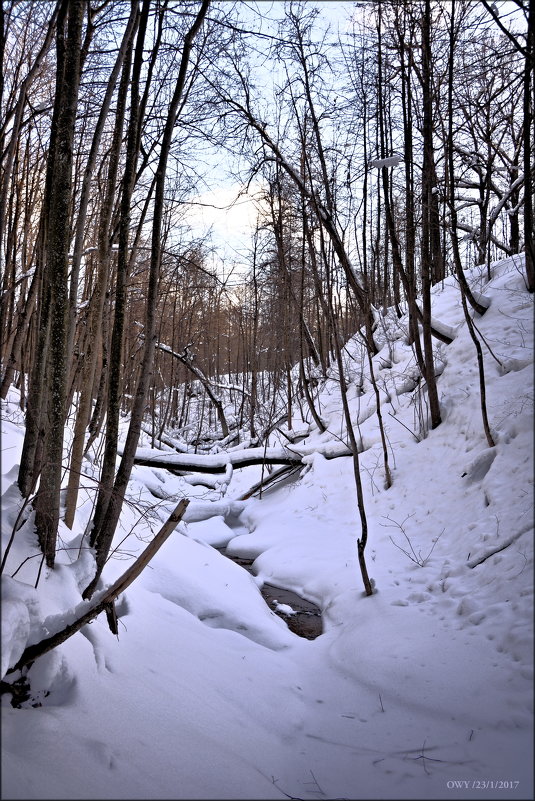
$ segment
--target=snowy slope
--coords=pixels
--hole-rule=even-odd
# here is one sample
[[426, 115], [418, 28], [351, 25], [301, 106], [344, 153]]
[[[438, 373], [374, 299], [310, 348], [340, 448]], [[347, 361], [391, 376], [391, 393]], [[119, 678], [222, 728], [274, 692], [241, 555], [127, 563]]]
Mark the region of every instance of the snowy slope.
[[[405, 343], [404, 321], [387, 316], [376, 333], [382, 351], [374, 358], [390, 452], [393, 486], [385, 490], [380, 438], [366, 363], [356, 341], [347, 344], [351, 407], [364, 450], [361, 456], [369, 529], [367, 560], [376, 593], [365, 598], [357, 560], [358, 517], [351, 457], [325, 459], [313, 446], [346, 438], [335, 371], [320, 390], [321, 416], [329, 421], [329, 431], [321, 435], [312, 427], [301, 446], [308, 454], [301, 475], [240, 504], [231, 504], [261, 476], [258, 466], [235, 470], [228, 488], [195, 487], [163, 470], [136, 467], [117, 539], [118, 550], [103, 574], [107, 584], [119, 576], [184, 494], [193, 499], [186, 519], [119, 602], [119, 636], [114, 638], [102, 616], [30, 667], [31, 699], [13, 709], [7, 693], [2, 696], [2, 798], [229, 798], [376, 799], [533, 798], [533, 298], [524, 289], [520, 256], [494, 264], [490, 283], [474, 271], [470, 281], [492, 301], [487, 313], [475, 321], [488, 346], [484, 346], [488, 410], [495, 446], [488, 448], [481, 421], [477, 364], [454, 279], [434, 288], [433, 316], [456, 334], [453, 344], [436, 346], [443, 422], [434, 432], [421, 430], [423, 397], [418, 394], [412, 351]], [[91, 509], [93, 465], [85, 464], [88, 488], [73, 531], [61, 530], [63, 545], [55, 571], [43, 569], [36, 588], [40, 559], [30, 513], [14, 538], [2, 578], [2, 674], [16, 661], [26, 644], [44, 637], [43, 620], [53, 625], [77, 605], [91, 570], [91, 559], [79, 546]], [[23, 432], [15, 393], [2, 408], [2, 544], [6, 548], [21, 504], [15, 482]], [[325, 632], [313, 642], [298, 637], [267, 606], [257, 590], [262, 581], [292, 589], [321, 606]], [[227, 544], [230, 553], [255, 558], [256, 579], [211, 547]]]

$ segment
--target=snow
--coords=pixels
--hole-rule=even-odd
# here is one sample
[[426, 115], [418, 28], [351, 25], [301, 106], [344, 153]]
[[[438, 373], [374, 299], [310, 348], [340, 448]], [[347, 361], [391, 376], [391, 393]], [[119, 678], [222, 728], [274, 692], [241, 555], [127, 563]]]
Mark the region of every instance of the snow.
[[370, 167], [380, 168], [385, 167], [393, 167], [403, 162], [403, 157], [399, 155], [394, 155], [389, 157], [376, 159], [370, 161], [369, 164]]
[[287, 615], [291, 615], [296, 614], [296, 611], [288, 604], [283, 603], [279, 603], [277, 599], [274, 599], [274, 607], [280, 612]]
[[[515, 258], [493, 264], [491, 282], [474, 270], [468, 277], [472, 286], [492, 300], [485, 316], [473, 318], [487, 345], [483, 344], [489, 418], [495, 445], [489, 449], [482, 429], [476, 356], [453, 277], [433, 289], [433, 317], [456, 331], [452, 344], [435, 343], [441, 367], [438, 383], [443, 423], [429, 432], [421, 415], [426, 403], [414, 373], [414, 357], [406, 342], [406, 322], [387, 314], [376, 333], [381, 350], [374, 359], [388, 441], [393, 485], [385, 490], [381, 445], [367, 365], [356, 339], [346, 344], [351, 375], [350, 404], [364, 450], [360, 456], [369, 528], [366, 559], [376, 592], [365, 597], [355, 548], [360, 532], [353, 476], [335, 369], [320, 389], [321, 416], [330, 422], [325, 434], [295, 418], [293, 428], [310, 432], [293, 450], [305, 456], [300, 472], [254, 498], [238, 500], [262, 475], [260, 465], [234, 469], [226, 487], [197, 487], [163, 469], [136, 466], [103, 583], [108, 586], [123, 573], [184, 495], [191, 499], [185, 518], [143, 572], [118, 600], [119, 636], [111, 635], [104, 614], [33, 664], [28, 673], [32, 697], [13, 709], [8, 692], [2, 695], [2, 797], [6, 799], [265, 799], [269, 798], [424, 799], [533, 798], [533, 304]], [[23, 508], [2, 575], [2, 680], [12, 682], [20, 674], [6, 673], [27, 644], [42, 636], [44, 621], [71, 618], [92, 573], [92, 558], [81, 540], [91, 514], [91, 487], [83, 492], [72, 532], [61, 523], [57, 568], [42, 567], [30, 507]], [[24, 430], [14, 390], [2, 406], [2, 542], [5, 555], [22, 503], [15, 483]], [[258, 590], [263, 582], [294, 591], [321, 607], [324, 633], [315, 640], [300, 639], [265, 603]], [[215, 549], [227, 545], [228, 553], [254, 559], [254, 577]], [[84, 471], [93, 476], [94, 463], [85, 462]], [[211, 461], [228, 465], [224, 453]], [[274, 434], [269, 447], [282, 449]], [[294, 610], [276, 601], [286, 615]]]

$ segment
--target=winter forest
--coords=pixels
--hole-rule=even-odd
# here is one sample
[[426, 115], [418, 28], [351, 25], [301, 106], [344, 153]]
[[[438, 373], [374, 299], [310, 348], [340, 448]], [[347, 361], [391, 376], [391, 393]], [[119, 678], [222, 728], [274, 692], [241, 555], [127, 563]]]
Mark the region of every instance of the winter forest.
[[533, 799], [533, 395], [535, 11], [529, 0], [370, 0], [366, 2], [295, 0], [3, 0], [0, 4], [0, 272], [2, 799]]

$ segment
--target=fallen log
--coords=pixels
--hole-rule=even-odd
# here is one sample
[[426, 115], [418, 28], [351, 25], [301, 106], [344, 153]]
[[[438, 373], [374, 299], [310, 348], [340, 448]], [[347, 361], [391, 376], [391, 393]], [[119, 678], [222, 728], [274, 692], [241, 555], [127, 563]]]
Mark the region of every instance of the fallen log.
[[235, 468], [265, 464], [295, 465], [301, 462], [302, 456], [298, 453], [293, 453], [285, 448], [257, 448], [241, 449], [237, 451], [221, 452], [217, 454], [178, 454], [143, 448], [136, 450], [134, 464], [175, 470], [204, 473], [224, 473], [229, 463]]
[[[456, 327], [444, 323], [438, 320], [434, 317], [431, 317], [431, 333], [433, 336], [446, 344], [451, 344], [456, 337]], [[417, 299], [416, 303], [418, 314], [419, 323], [422, 324], [422, 310], [423, 304], [421, 300]]]
[[[189, 503], [189, 499], [182, 499], [168, 519], [154, 538], [135, 561], [112, 586], [105, 590], [99, 600], [79, 616], [75, 614], [91, 602], [83, 602], [76, 607], [74, 620], [60, 630], [34, 644], [27, 646], [16, 664], [7, 670], [7, 674], [13, 673], [48, 652], [65, 641], [102, 612], [106, 613], [110, 627], [116, 634], [116, 616], [114, 606], [114, 601], [140, 574], [174, 530], [184, 514]], [[43, 625], [44, 630], [53, 624], [48, 618]], [[57, 615], [52, 617], [57, 620]]]
[[229, 464], [236, 468], [258, 465], [280, 465], [293, 466], [301, 464], [304, 458], [313, 454], [318, 453], [327, 459], [351, 455], [351, 448], [339, 439], [324, 443], [308, 444], [302, 443], [270, 448], [245, 448], [238, 450], [205, 455], [201, 454], [178, 454], [143, 448], [138, 448], [134, 461], [137, 465], [156, 467], [174, 471], [185, 471], [203, 473], [221, 473], [225, 472]]

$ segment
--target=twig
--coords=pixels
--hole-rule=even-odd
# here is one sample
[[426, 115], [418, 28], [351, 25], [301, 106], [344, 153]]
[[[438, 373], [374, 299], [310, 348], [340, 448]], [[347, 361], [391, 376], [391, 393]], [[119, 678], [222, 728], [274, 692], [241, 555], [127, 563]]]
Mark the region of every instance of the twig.
[[9, 541], [5, 549], [0, 568], [0, 573], [3, 573], [9, 552], [11, 547], [16, 533], [24, 523], [20, 523], [23, 513], [28, 505], [34, 500], [35, 496], [28, 495], [24, 500], [18, 513], [14, 524], [12, 530]]
[[416, 442], [418, 443], [421, 441], [417, 434], [413, 431], [400, 420], [390, 412], [388, 412], [389, 416], [405, 428], [414, 437]]
[[412, 561], [416, 564], [421, 567], [425, 566], [431, 555], [438, 541], [444, 532], [445, 529], [436, 537], [430, 550], [426, 557], [422, 557], [421, 550], [417, 554], [413, 546], [410, 538], [407, 534], [403, 526], [406, 520], [415, 515], [413, 513], [406, 516], [402, 523], [400, 524], [393, 520], [388, 516], [385, 517], [390, 521], [390, 526], [387, 524], [381, 524], [382, 526], [389, 527], [396, 527], [400, 529], [408, 543], [410, 551], [406, 550], [393, 540], [391, 536], [389, 537], [392, 543], [408, 557]]

